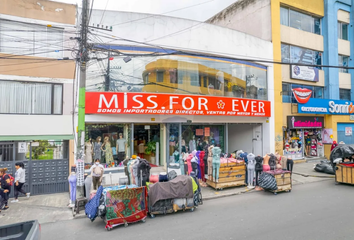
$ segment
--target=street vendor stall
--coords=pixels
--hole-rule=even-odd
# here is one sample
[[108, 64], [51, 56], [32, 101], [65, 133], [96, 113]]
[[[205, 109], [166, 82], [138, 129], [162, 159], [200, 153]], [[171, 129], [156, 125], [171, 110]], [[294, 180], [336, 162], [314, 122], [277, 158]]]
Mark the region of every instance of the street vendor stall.
[[354, 185], [354, 145], [340, 145], [335, 148], [331, 153], [330, 158], [331, 163], [335, 171], [335, 178], [336, 184], [340, 183], [344, 183]]

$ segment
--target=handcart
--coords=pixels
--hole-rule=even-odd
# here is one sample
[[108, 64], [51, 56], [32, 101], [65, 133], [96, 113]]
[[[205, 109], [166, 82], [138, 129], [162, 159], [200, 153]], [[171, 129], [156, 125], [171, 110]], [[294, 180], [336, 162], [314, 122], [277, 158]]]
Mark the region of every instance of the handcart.
[[149, 197], [148, 201], [149, 205], [149, 213], [151, 218], [155, 218], [155, 215], [173, 213], [173, 212], [189, 210], [193, 212], [197, 207], [198, 205], [202, 205], [202, 199], [201, 190], [198, 181], [193, 178], [193, 177], [181, 175], [167, 182], [160, 182], [153, 184], [149, 186]]
[[106, 213], [103, 219], [106, 224], [105, 228], [108, 232], [114, 227], [124, 224], [126, 228], [129, 223], [134, 223], [139, 221], [144, 222], [147, 216], [148, 211], [147, 206], [147, 191], [146, 187], [138, 187], [136, 188], [128, 188], [116, 190], [109, 190], [104, 193], [106, 209]]
[[[332, 165], [335, 172], [335, 183], [337, 184], [342, 183], [354, 185], [354, 145], [340, 145], [333, 149], [333, 150], [330, 155], [330, 160]], [[344, 162], [345, 158], [346, 159], [350, 160], [348, 162]]]

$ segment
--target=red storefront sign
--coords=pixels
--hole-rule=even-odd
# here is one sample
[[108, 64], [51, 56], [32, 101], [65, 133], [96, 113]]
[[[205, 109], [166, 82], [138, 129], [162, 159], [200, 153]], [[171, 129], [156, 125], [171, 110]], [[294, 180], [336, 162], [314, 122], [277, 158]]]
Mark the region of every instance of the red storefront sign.
[[176, 115], [215, 115], [238, 116], [271, 117], [271, 105], [269, 101], [238, 98], [194, 95], [165, 94], [157, 93], [127, 93], [105, 92], [86, 92], [86, 114], [153, 114]]

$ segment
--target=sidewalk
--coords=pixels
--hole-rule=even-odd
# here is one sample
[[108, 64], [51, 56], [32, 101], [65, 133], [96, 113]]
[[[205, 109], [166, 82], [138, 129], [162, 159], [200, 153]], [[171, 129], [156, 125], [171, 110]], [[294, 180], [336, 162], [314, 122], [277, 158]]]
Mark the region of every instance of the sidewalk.
[[[59, 193], [61, 194], [56, 194], [33, 196], [29, 199], [21, 198], [19, 203], [9, 203], [10, 209], [3, 211], [0, 215], [0, 226], [14, 223], [36, 219], [42, 224], [47, 223], [73, 219], [71, 210], [67, 206], [69, 199], [69, 193]], [[313, 170], [314, 165], [317, 162], [312, 162], [308, 163], [299, 163], [294, 165], [293, 176], [293, 186], [309, 183], [321, 181], [334, 181], [334, 176], [322, 173], [318, 173]], [[212, 187], [202, 187], [202, 191], [203, 199], [206, 200], [252, 192], [258, 192], [254, 190], [250, 190], [244, 186], [239, 187], [230, 188], [219, 191], [215, 191]], [[119, 176], [114, 174], [113, 182], [114, 181], [119, 178], [120, 175], [125, 173], [119, 173]], [[80, 217], [80, 215], [84, 216], [84, 210], [76, 217]], [[160, 171], [162, 169], [156, 169], [156, 171]]]

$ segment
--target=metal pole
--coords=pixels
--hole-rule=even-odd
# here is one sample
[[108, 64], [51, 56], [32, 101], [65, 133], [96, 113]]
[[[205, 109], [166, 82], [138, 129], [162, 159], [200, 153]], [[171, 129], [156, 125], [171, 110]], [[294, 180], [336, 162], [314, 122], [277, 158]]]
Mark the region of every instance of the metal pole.
[[[79, 159], [83, 160], [84, 156], [84, 147], [85, 125], [85, 105], [86, 71], [86, 64], [88, 60], [87, 32], [88, 28], [89, 4], [89, 0], [82, 0], [82, 13], [81, 26], [80, 49], [80, 71], [79, 90], [78, 117], [77, 152], [77, 160]], [[77, 186], [78, 193], [78, 197], [84, 197], [83, 190], [83, 186]]]
[[105, 82], [105, 91], [109, 91], [110, 87], [110, 62], [111, 52], [109, 48], [108, 55], [108, 59], [107, 70]]

